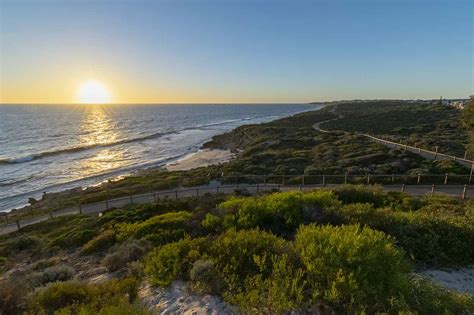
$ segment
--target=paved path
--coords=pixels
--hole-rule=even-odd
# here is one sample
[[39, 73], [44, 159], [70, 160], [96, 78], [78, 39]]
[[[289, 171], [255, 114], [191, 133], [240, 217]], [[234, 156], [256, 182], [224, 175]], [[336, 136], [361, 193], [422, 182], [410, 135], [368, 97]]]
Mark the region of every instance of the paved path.
[[[56, 211], [35, 217], [0, 225], [0, 235], [11, 233], [27, 226], [48, 220], [52, 218], [76, 214], [97, 214], [112, 208], [119, 208], [127, 206], [131, 204], [139, 204], [150, 203], [165, 199], [177, 199], [181, 198], [201, 196], [205, 194], [215, 194], [219, 193], [230, 194], [234, 194], [236, 189], [245, 189], [251, 194], [278, 189], [282, 191], [300, 190], [307, 191], [329, 187], [333, 187], [337, 185], [289, 185], [268, 184], [266, 185], [259, 184], [247, 185], [242, 184], [240, 185], [222, 185], [218, 186], [214, 185], [201, 186], [182, 189], [141, 194], [113, 199], [85, 205], [78, 206]], [[474, 198], [474, 186], [452, 185], [440, 185], [436, 187], [436, 194], [444, 194], [462, 198], [464, 192], [464, 198]], [[387, 191], [399, 191], [403, 190], [410, 195], [424, 195], [432, 192], [432, 185], [402, 185], [387, 185], [381, 186]]]
[[[433, 160], [452, 160], [465, 167], [471, 170], [471, 175], [474, 170], [474, 161], [445, 154], [440, 153], [433, 151], [427, 150], [420, 148], [390, 141], [364, 133], [357, 133], [385, 146], [390, 148], [406, 150], [411, 152], [417, 154], [426, 159]], [[332, 130], [322, 129], [320, 125], [327, 122], [334, 121], [340, 119], [344, 117], [343, 115], [340, 115], [336, 118], [335, 118], [319, 122], [313, 125], [313, 128], [320, 132], [325, 133], [331, 133], [338, 132], [349, 133], [349, 132], [337, 130]], [[336, 107], [331, 112], [335, 113]]]

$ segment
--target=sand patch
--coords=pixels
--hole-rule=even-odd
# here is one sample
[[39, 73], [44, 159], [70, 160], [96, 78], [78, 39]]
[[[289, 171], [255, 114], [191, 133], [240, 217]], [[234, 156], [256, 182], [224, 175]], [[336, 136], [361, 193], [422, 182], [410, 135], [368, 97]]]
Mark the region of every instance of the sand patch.
[[219, 297], [210, 295], [199, 295], [189, 294], [186, 290], [184, 281], [176, 281], [166, 288], [155, 288], [146, 282], [140, 287], [138, 295], [143, 304], [152, 311], [157, 312], [157, 314], [173, 314], [196, 315], [238, 314], [237, 309], [223, 301]]
[[224, 163], [229, 161], [235, 157], [235, 153], [231, 153], [230, 150], [212, 149], [203, 149], [195, 153], [185, 156], [184, 158], [172, 163], [165, 165], [166, 169], [170, 171], [182, 171], [202, 167]]

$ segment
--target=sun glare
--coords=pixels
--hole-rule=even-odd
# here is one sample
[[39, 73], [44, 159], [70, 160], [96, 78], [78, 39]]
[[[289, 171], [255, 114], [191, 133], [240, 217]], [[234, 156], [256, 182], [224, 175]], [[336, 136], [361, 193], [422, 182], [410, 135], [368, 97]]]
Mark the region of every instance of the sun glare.
[[85, 104], [99, 104], [110, 103], [111, 101], [110, 93], [105, 85], [99, 81], [95, 80], [89, 80], [82, 83], [79, 87], [77, 91], [77, 102]]

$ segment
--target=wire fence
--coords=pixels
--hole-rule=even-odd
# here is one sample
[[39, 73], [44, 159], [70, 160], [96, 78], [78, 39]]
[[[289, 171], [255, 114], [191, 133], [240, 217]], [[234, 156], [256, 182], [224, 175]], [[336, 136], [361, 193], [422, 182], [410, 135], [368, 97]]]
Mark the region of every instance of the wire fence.
[[[125, 191], [126, 195], [114, 197], [117, 193], [112, 194], [108, 190], [105, 199], [96, 202], [82, 203], [36, 216], [17, 220], [10, 218], [8, 214], [4, 213], [5, 224], [0, 225], [0, 235], [17, 231], [26, 226], [41, 222], [58, 217], [76, 214], [96, 214], [110, 209], [123, 207], [135, 204], [153, 203], [165, 199], [175, 199], [201, 196], [207, 194], [230, 194], [244, 190], [249, 194], [257, 194], [261, 192], [297, 190], [309, 190], [344, 184], [352, 184], [381, 185], [386, 191], [401, 191], [413, 195], [419, 195], [440, 193], [458, 197], [463, 199], [474, 197], [474, 187], [470, 186], [473, 180], [472, 175], [424, 175], [420, 174], [414, 175], [375, 175], [371, 174], [363, 175], [258, 175], [238, 175], [214, 177], [210, 175], [201, 181], [201, 185], [168, 190], [154, 190], [152, 186], [143, 186], [143, 190], [137, 192], [137, 187], [131, 187]], [[197, 179], [193, 179], [193, 184]]]
[[450, 160], [454, 161], [463, 166], [471, 170], [471, 175], [474, 169], [474, 161], [467, 159], [467, 150], [465, 153], [463, 158], [441, 153], [442, 152], [438, 152], [438, 147], [436, 147], [435, 151], [424, 149], [420, 147], [403, 144], [401, 139], [399, 143], [377, 137], [367, 134], [361, 134], [371, 139], [388, 147], [409, 151], [413, 153], [417, 154], [424, 158], [434, 160]]

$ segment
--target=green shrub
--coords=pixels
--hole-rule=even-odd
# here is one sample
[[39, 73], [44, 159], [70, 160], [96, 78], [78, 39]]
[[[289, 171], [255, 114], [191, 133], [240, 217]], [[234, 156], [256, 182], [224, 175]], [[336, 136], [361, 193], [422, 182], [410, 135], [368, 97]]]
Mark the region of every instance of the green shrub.
[[189, 272], [196, 260], [200, 259], [205, 248], [206, 239], [201, 238], [195, 239], [186, 238], [176, 242], [170, 243], [155, 249], [148, 255], [145, 264], [145, 271], [150, 277], [154, 285], [166, 286], [176, 279], [188, 280]]
[[125, 267], [127, 267], [128, 263], [138, 260], [144, 256], [148, 250], [148, 244], [145, 242], [140, 242], [135, 240], [131, 240], [126, 243], [122, 244], [111, 249], [111, 253], [105, 256], [102, 263], [110, 272], [114, 272]]
[[23, 314], [27, 306], [26, 294], [27, 290], [27, 286], [24, 282], [19, 279], [14, 279], [10, 278], [0, 280], [0, 314], [7, 315], [12, 315]]
[[62, 309], [63, 315], [68, 313], [77, 314], [79, 309], [89, 306], [99, 310], [104, 306], [109, 306], [119, 299], [128, 303], [133, 303], [137, 297], [138, 283], [133, 279], [127, 278], [123, 280], [112, 280], [104, 283], [96, 284], [88, 284], [76, 281], [55, 282], [36, 290], [33, 295], [30, 302], [30, 308], [33, 313], [42, 313], [51, 314]]
[[218, 216], [214, 215], [210, 213], [207, 213], [201, 223], [202, 227], [209, 233], [214, 233], [222, 231], [224, 228], [224, 223], [222, 218]]
[[[280, 256], [271, 255], [269, 259], [271, 262], [271, 274], [265, 275], [260, 273], [246, 278], [242, 287], [232, 292], [223, 293], [226, 300], [233, 304], [237, 305], [248, 313], [277, 314], [285, 314], [295, 310], [301, 310], [307, 307], [309, 303], [308, 294], [308, 288], [305, 271], [299, 267], [294, 263], [294, 259], [290, 259], [284, 254]], [[260, 258], [259, 263], [265, 263]]]
[[219, 293], [221, 286], [222, 286], [220, 277], [214, 263], [210, 260], [198, 260], [195, 261], [191, 270], [190, 271], [190, 275], [189, 277], [192, 284], [193, 291], [203, 294], [208, 294]]
[[8, 238], [0, 243], [0, 256], [4, 256], [7, 257], [11, 255], [16, 252], [32, 249], [34, 247], [38, 244], [38, 239], [32, 236], [28, 235], [20, 235]]
[[33, 287], [40, 286], [52, 282], [61, 281], [65, 281], [69, 280], [73, 278], [75, 274], [75, 270], [71, 267], [67, 265], [56, 265], [51, 267], [50, 267], [41, 272], [36, 272], [30, 275], [30, 281]]
[[59, 235], [51, 240], [49, 244], [49, 247], [57, 246], [61, 248], [67, 248], [81, 246], [96, 235], [96, 231], [92, 229], [85, 229], [77, 228]]
[[474, 263], [474, 252], [469, 249], [474, 247], [474, 228], [473, 219], [464, 215], [440, 215], [445, 211], [440, 208], [437, 214], [427, 213], [421, 210], [412, 212], [396, 212], [386, 208], [376, 209], [370, 204], [348, 204], [332, 213], [342, 222], [349, 223], [359, 223], [392, 235], [412, 259], [431, 265], [460, 265]]
[[81, 252], [83, 254], [88, 254], [92, 253], [106, 250], [112, 246], [116, 241], [116, 236], [114, 231], [109, 229], [103, 231], [85, 244], [83, 246]]
[[189, 230], [188, 224], [192, 216], [190, 212], [182, 211], [180, 212], [173, 212], [167, 213], [153, 217], [145, 221], [141, 222], [126, 224], [120, 224], [116, 227], [118, 232], [117, 239], [121, 241], [131, 238], [139, 239], [154, 234], [159, 234], [160, 230], [165, 230], [172, 231], [177, 230], [181, 233], [162, 233], [165, 237], [160, 237], [163, 242], [174, 241], [176, 236], [182, 236], [183, 232]]
[[336, 309], [354, 312], [383, 310], [389, 308], [391, 298], [397, 295], [400, 290], [404, 274], [409, 270], [401, 251], [396, 248], [393, 239], [378, 231], [354, 225], [336, 227], [328, 226], [319, 227], [312, 225], [300, 227], [296, 236], [295, 246], [308, 273], [308, 280], [317, 296], [324, 299]]
[[246, 278], [260, 273], [267, 274], [271, 272], [271, 265], [270, 256], [277, 255], [289, 254], [291, 251], [290, 243], [272, 234], [257, 230], [246, 230], [236, 231], [231, 229], [219, 237], [212, 243], [211, 254], [217, 268], [222, 274], [230, 290], [240, 287]]
[[462, 294], [457, 292], [448, 290], [438, 285], [431, 281], [418, 276], [412, 276], [406, 286], [400, 309], [404, 308], [421, 315], [442, 314], [474, 314], [474, 300], [473, 296], [467, 293]]
[[242, 198], [233, 198], [221, 204], [220, 207], [234, 214], [236, 228], [252, 228], [259, 227], [271, 230], [276, 233], [292, 232], [303, 222], [317, 218], [322, 210], [337, 207], [339, 203], [332, 192], [319, 190], [307, 193], [298, 192], [296, 191], [272, 194], [264, 197]]
[[376, 207], [380, 207], [384, 205], [384, 201], [386, 194], [380, 186], [353, 185], [342, 185], [335, 188], [334, 191], [337, 196], [339, 200], [346, 204], [351, 203], [371, 203]]

